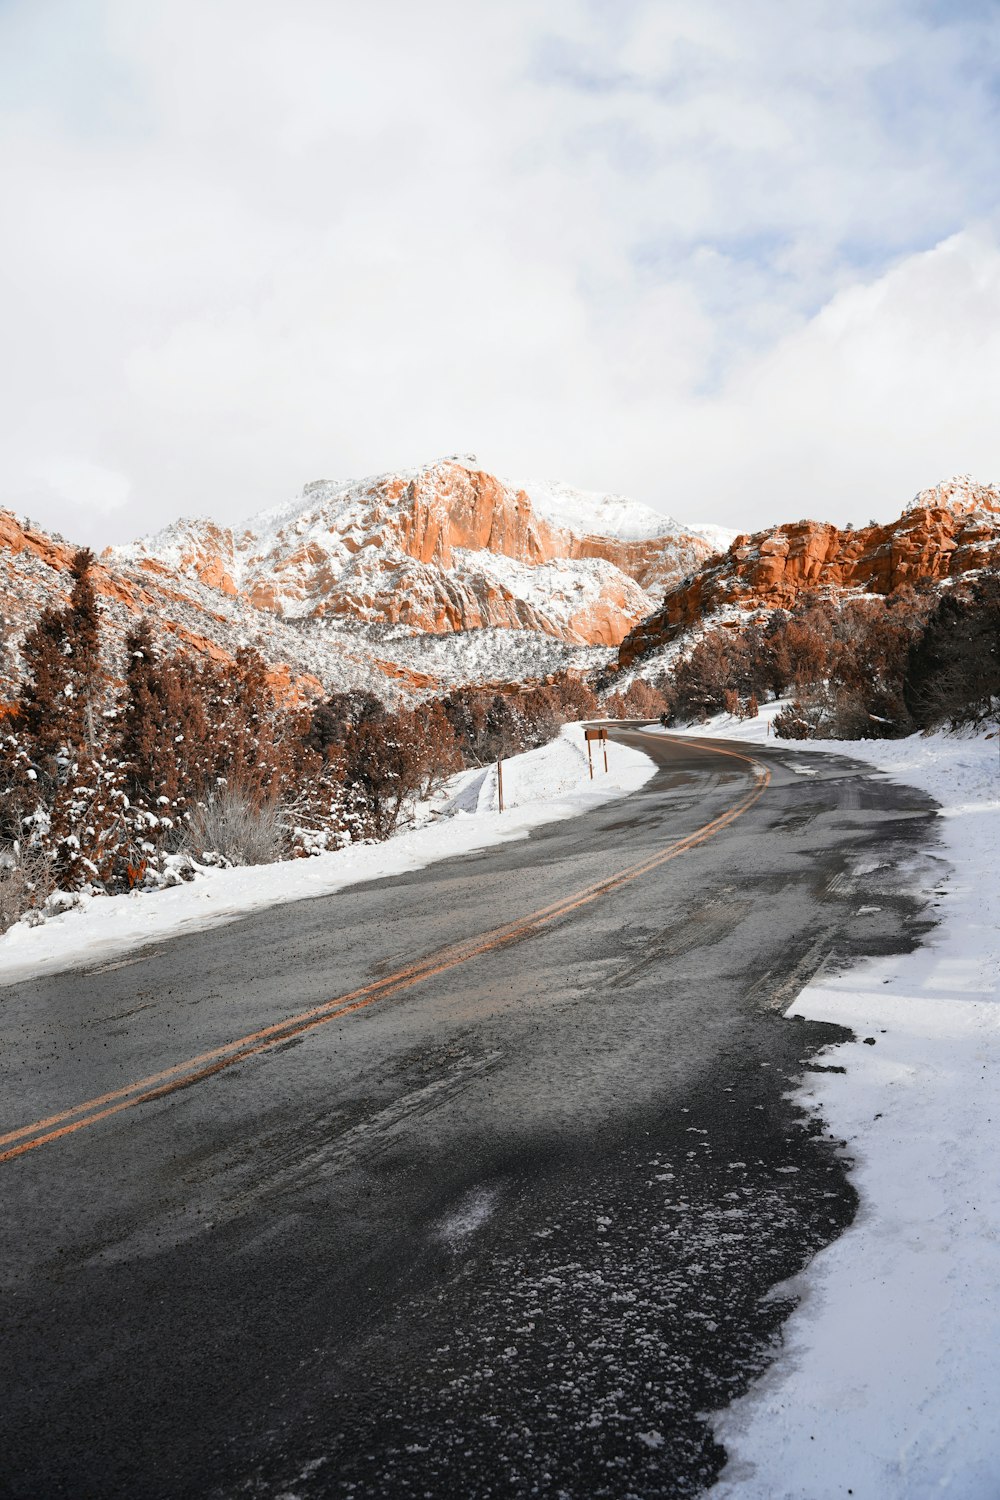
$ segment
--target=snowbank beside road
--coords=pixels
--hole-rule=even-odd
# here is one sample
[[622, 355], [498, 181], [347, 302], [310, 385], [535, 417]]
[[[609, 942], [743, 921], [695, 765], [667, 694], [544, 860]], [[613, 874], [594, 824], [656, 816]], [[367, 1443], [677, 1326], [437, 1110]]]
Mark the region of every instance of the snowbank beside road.
[[203, 868], [192, 882], [164, 890], [109, 897], [101, 894], [34, 927], [19, 922], [0, 937], [0, 985], [79, 965], [111, 961], [137, 947], [233, 920], [263, 907], [330, 894], [350, 885], [418, 869], [436, 861], [527, 836], [538, 825], [577, 814], [637, 789], [656, 772], [654, 763], [639, 751], [617, 744], [608, 747], [609, 773], [595, 763], [595, 780], [589, 779], [582, 725], [567, 725], [553, 743], [504, 761], [504, 814], [496, 812], [496, 766], [453, 777], [441, 798], [419, 809], [422, 826], [401, 832], [382, 844], [351, 845], [333, 853], [269, 865], [228, 869]]
[[[932, 894], [940, 924], [913, 954], [873, 961], [808, 986], [791, 1012], [850, 1027], [858, 1040], [829, 1050], [828, 1060], [847, 1069], [845, 1074], [811, 1074], [800, 1096], [847, 1145], [861, 1202], [855, 1225], [816, 1258], [793, 1285], [802, 1302], [785, 1327], [783, 1353], [750, 1393], [716, 1418], [715, 1429], [730, 1458], [713, 1500], [821, 1500], [853, 1494], [856, 1500], [917, 1500], [946, 1493], [967, 1500], [994, 1500], [1000, 1491], [1000, 949], [997, 860], [1000, 849], [1000, 772], [996, 739], [938, 734], [884, 742], [776, 742], [806, 771], [810, 755], [837, 752], [870, 762], [900, 782], [924, 789], [941, 804], [938, 876]], [[705, 727], [709, 735], [764, 744], [771, 705], [765, 718], [741, 723], [724, 716]]]

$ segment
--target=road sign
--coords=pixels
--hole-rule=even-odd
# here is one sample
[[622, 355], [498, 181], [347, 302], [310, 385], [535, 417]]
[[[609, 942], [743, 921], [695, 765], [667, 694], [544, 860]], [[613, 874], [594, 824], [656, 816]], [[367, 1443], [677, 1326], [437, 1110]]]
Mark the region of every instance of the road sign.
[[587, 745], [590, 779], [593, 779], [593, 766], [591, 746], [591, 742], [595, 741], [603, 743], [604, 767], [606, 774], [608, 770], [607, 751], [608, 729], [603, 727], [585, 727], [585, 737]]

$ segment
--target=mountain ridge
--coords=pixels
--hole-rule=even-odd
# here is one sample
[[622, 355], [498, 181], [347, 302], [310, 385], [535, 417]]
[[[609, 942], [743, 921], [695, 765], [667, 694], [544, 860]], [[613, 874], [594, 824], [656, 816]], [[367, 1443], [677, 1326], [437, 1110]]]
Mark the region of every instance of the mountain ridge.
[[[93, 570], [113, 654], [120, 654], [129, 629], [142, 614], [149, 617], [161, 646], [224, 660], [245, 645], [257, 648], [271, 667], [275, 689], [285, 701], [300, 701], [336, 687], [367, 687], [388, 699], [433, 691], [444, 684], [595, 668], [635, 622], [649, 613], [663, 584], [713, 552], [707, 537], [630, 502], [550, 484], [539, 511], [526, 492], [453, 458], [405, 472], [345, 483], [314, 480], [293, 500], [260, 512], [245, 525], [230, 528], [208, 518], [180, 518], [150, 537], [102, 552]], [[18, 643], [41, 609], [66, 603], [74, 546], [7, 511], [0, 513], [0, 571], [4, 632], [0, 674], [8, 690], [18, 678]], [[587, 522], [596, 514], [631, 536], [602, 535], [554, 524], [580, 494]], [[645, 528], [662, 532], [661, 537], [638, 536]]]
[[918, 493], [892, 522], [854, 529], [803, 520], [735, 537], [726, 553], [669, 588], [660, 606], [625, 636], [618, 649], [618, 669], [630, 669], [649, 654], [678, 640], [689, 629], [716, 616], [791, 608], [804, 592], [854, 593], [887, 596], [912, 585], [944, 586], [957, 577], [1000, 566], [1000, 489], [960, 474]]
[[[312, 481], [295, 500], [264, 510], [234, 529], [201, 518], [177, 521], [153, 535], [101, 555], [132, 566], [192, 574], [205, 584], [287, 618], [333, 615], [370, 624], [402, 625], [423, 633], [486, 627], [535, 629], [577, 645], [614, 645], [651, 607], [655, 593], [715, 552], [715, 539], [621, 497], [532, 482], [517, 488], [462, 459], [450, 458], [414, 469], [391, 472], [355, 481]], [[588, 520], [602, 519], [611, 529], [600, 533], [566, 522], [575, 505]]]

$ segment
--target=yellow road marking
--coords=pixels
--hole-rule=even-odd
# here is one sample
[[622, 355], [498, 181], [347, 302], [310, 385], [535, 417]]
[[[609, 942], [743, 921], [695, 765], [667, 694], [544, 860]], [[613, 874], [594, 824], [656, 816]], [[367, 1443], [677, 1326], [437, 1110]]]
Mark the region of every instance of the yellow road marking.
[[563, 916], [643, 876], [721, 832], [754, 805], [771, 781], [770, 771], [751, 757], [702, 743], [697, 748], [743, 761], [755, 771], [754, 789], [730, 809], [663, 850], [558, 901], [479, 936], [449, 946], [386, 977], [202, 1053], [129, 1084], [0, 1135], [0, 1162], [8, 1161], [135, 1106], [195, 1084], [239, 1062], [273, 1048], [294, 1037], [355, 1012], [487, 953], [516, 942]]

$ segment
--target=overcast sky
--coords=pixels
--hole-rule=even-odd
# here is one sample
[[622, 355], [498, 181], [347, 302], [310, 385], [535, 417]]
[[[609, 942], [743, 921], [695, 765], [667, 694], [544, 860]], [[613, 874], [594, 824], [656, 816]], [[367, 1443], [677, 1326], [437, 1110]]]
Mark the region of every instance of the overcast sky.
[[0, 0], [0, 404], [0, 503], [91, 544], [124, 540], [187, 513], [234, 521], [295, 494], [306, 480], [364, 475], [466, 451], [497, 472], [623, 492], [681, 518], [752, 528], [809, 514], [841, 523], [893, 516], [916, 490], [958, 471], [1000, 478], [1000, 7], [995, 0], [266, 0]]

